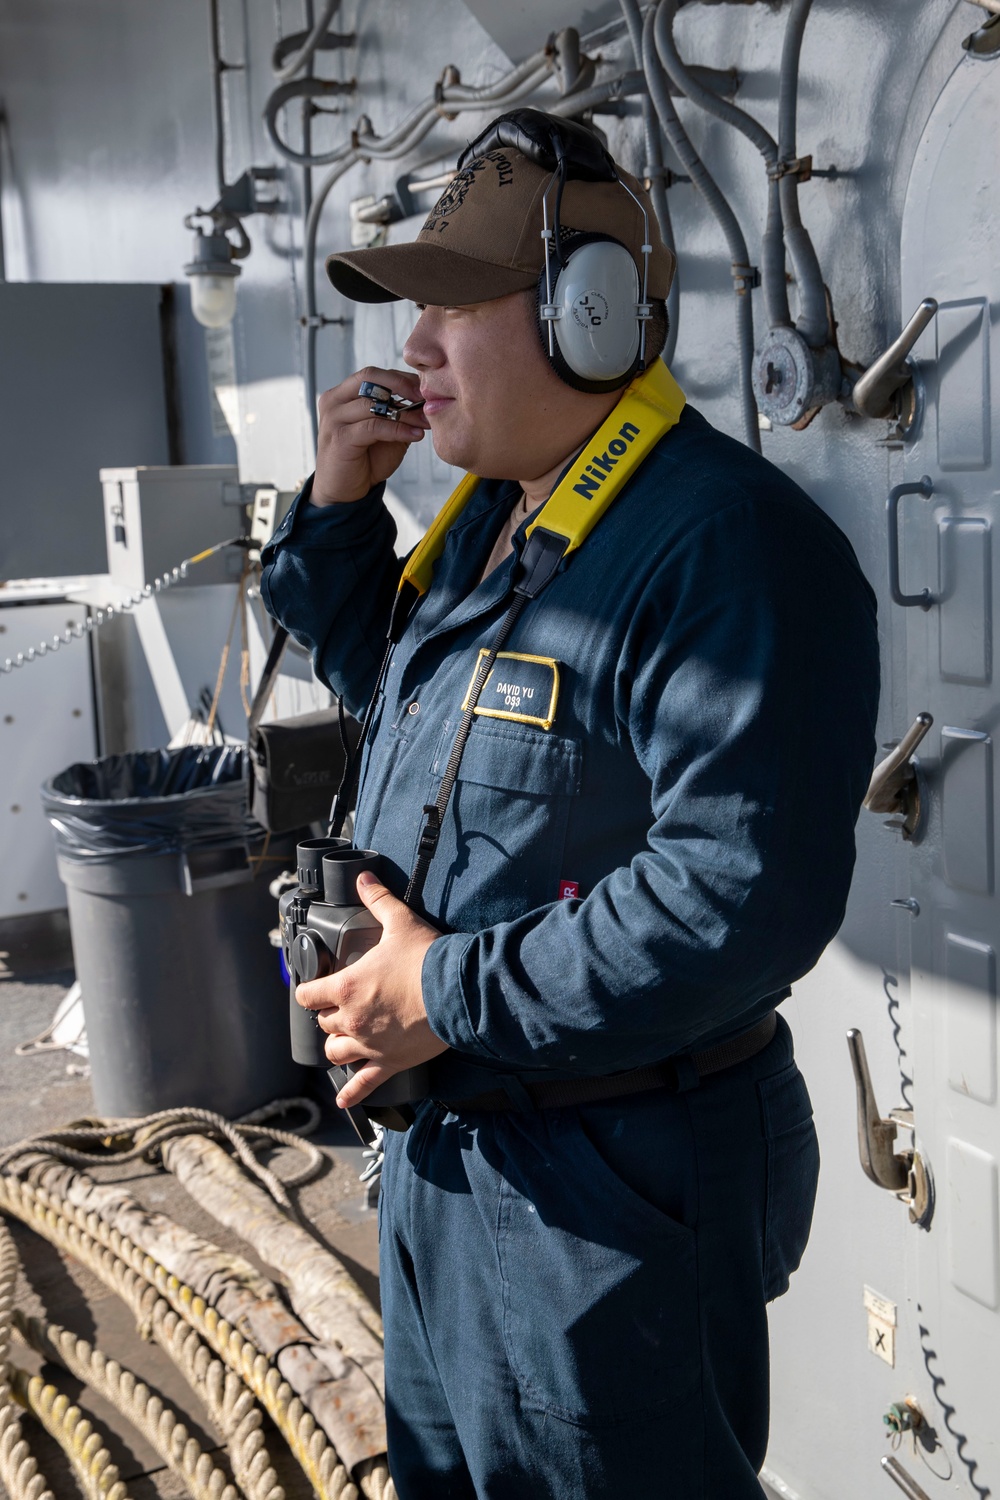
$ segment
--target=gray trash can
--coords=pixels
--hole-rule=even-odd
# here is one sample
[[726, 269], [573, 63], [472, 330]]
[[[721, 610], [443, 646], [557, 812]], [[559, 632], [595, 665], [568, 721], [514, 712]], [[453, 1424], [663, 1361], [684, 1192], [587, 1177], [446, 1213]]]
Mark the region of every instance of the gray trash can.
[[276, 925], [277, 908], [267, 886], [280, 869], [295, 863], [295, 834], [268, 838], [247, 814], [246, 753], [243, 747], [193, 747], [136, 753], [69, 767], [42, 787], [43, 806], [55, 830], [59, 873], [67, 887], [71, 933], [87, 1028], [95, 1106], [103, 1116], [136, 1116], [175, 1106], [202, 1106], [232, 1118], [301, 1088], [302, 1073], [290, 1056], [286, 984], [267, 932]]

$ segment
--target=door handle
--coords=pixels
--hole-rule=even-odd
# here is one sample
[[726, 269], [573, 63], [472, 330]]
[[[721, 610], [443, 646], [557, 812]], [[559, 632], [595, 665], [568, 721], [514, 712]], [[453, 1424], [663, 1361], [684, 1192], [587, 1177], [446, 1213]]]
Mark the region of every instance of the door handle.
[[857, 1095], [857, 1134], [860, 1163], [865, 1174], [875, 1185], [893, 1193], [908, 1205], [910, 1221], [926, 1228], [933, 1214], [933, 1193], [931, 1177], [927, 1165], [915, 1147], [896, 1153], [894, 1146], [900, 1127], [913, 1132], [912, 1110], [897, 1109], [884, 1118], [879, 1110], [869, 1069], [862, 1034], [859, 1029], [853, 1028], [846, 1033]]
[[903, 1191], [907, 1184], [908, 1164], [904, 1157], [897, 1155], [893, 1148], [898, 1130], [898, 1121], [880, 1116], [869, 1069], [861, 1030], [851, 1028], [847, 1036], [857, 1095], [857, 1130], [860, 1162], [865, 1175], [878, 1186], [893, 1192]]
[[864, 416], [876, 419], [896, 419], [902, 436], [910, 430], [917, 416], [917, 395], [914, 383], [915, 368], [908, 357], [915, 343], [936, 314], [939, 305], [935, 299], [928, 297], [922, 300], [917, 309], [899, 335], [859, 378], [853, 387], [852, 396], [855, 407]]
[[936, 602], [930, 588], [925, 588], [918, 594], [905, 594], [901, 591], [899, 562], [898, 511], [900, 502], [905, 495], [918, 494], [927, 499], [934, 493], [933, 481], [925, 474], [919, 481], [900, 484], [891, 489], [887, 502], [888, 555], [890, 593], [893, 601], [904, 608], [918, 606], [927, 611]]
[[913, 755], [933, 724], [933, 716], [925, 711], [918, 714], [910, 728], [889, 755], [875, 767], [862, 805], [871, 812], [901, 815], [902, 823], [890, 825], [899, 827], [905, 839], [913, 838], [919, 825], [921, 808], [919, 783]]

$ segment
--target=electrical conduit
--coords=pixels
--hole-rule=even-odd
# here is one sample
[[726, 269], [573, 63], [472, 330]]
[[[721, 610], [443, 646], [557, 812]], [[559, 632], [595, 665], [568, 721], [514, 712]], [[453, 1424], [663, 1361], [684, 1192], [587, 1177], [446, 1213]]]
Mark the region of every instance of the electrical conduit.
[[655, 33], [658, 54], [668, 75], [679, 91], [700, 107], [740, 131], [761, 153], [768, 171], [768, 202], [766, 223], [761, 243], [761, 282], [769, 326], [791, 326], [787, 289], [784, 241], [779, 179], [773, 170], [779, 158], [778, 143], [764, 127], [743, 109], [705, 87], [694, 71], [681, 59], [673, 33], [673, 24], [681, 0], [662, 0]]
[[754, 451], [761, 452], [757, 409], [751, 382], [751, 368], [754, 350], [752, 306], [750, 294], [751, 269], [745, 240], [736, 216], [688, 138], [671, 99], [663, 67], [657, 52], [655, 30], [659, 25], [659, 7], [654, 4], [647, 10], [643, 27], [642, 54], [650, 94], [664, 132], [675, 153], [715, 216], [724, 234], [729, 252], [735, 291], [739, 394], [744, 440]]
[[645, 157], [644, 173], [649, 178], [651, 199], [663, 242], [675, 256], [675, 273], [667, 299], [668, 334], [661, 357], [669, 367], [674, 357], [679, 329], [680, 280], [677, 267], [676, 246], [667, 198], [660, 127], [649, 91], [643, 67], [642, 20], [637, 0], [619, 0], [628, 31], [636, 67], [642, 71], [643, 86], [641, 103]]
[[780, 70], [779, 99], [778, 163], [780, 200], [785, 239], [798, 289], [799, 315], [795, 326], [805, 341], [813, 348], [821, 348], [833, 342], [821, 269], [809, 234], [802, 222], [798, 203], [798, 176], [795, 170], [783, 170], [796, 160], [796, 122], [800, 59], [804, 32], [813, 0], [792, 0], [785, 31]]

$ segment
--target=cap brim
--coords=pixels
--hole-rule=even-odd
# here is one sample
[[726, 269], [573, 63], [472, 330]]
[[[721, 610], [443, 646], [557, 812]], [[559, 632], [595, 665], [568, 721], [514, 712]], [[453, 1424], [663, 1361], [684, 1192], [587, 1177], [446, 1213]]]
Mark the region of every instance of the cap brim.
[[400, 244], [333, 254], [326, 261], [327, 274], [334, 287], [345, 296], [358, 302], [377, 303], [403, 299], [437, 306], [457, 306], [489, 300], [535, 287], [539, 273], [488, 263], [441, 246], [415, 241]]

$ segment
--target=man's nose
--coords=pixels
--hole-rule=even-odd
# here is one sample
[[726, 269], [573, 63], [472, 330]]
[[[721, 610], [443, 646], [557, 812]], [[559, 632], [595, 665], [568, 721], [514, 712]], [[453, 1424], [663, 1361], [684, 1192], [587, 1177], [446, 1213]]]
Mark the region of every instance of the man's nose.
[[444, 363], [443, 353], [435, 333], [436, 316], [441, 310], [426, 306], [421, 312], [415, 325], [407, 339], [402, 352], [403, 361], [414, 369], [423, 370], [438, 368]]

